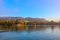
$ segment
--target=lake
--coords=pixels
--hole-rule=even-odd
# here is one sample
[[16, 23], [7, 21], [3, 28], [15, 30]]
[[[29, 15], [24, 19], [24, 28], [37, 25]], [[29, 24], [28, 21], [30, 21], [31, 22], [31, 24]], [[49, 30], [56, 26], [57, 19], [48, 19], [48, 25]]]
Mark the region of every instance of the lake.
[[0, 32], [0, 40], [60, 40], [60, 26], [58, 25], [50, 26], [52, 25], [42, 25], [40, 26], [27, 26], [18, 28], [18, 30], [9, 31], [5, 32]]

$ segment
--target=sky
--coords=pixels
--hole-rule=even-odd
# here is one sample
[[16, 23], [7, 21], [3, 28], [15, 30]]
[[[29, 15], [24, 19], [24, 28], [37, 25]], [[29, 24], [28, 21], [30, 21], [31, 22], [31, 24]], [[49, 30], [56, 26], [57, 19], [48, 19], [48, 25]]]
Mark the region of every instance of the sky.
[[27, 17], [40, 18], [44, 18], [48, 20], [50, 20], [59, 21], [60, 19], [60, 0], [0, 0], [0, 16], [3, 17], [11, 16], [12, 17]]

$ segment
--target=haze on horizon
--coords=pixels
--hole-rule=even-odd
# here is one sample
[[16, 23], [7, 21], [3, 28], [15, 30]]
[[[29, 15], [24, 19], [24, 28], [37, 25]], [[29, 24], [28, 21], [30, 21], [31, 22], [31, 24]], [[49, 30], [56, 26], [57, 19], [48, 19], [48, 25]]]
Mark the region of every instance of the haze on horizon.
[[50, 20], [59, 21], [60, 19], [60, 0], [0, 0], [0, 17], [6, 17], [4, 16], [8, 17], [6, 16], [19, 17], [33, 17], [36, 18], [34, 17], [39, 18], [44, 18], [48, 20]]

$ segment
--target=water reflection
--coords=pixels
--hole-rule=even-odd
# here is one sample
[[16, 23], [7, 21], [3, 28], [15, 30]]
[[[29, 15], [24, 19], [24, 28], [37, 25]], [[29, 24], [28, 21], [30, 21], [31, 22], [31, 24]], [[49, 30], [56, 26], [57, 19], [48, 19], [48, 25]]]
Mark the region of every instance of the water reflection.
[[1, 27], [0, 29], [6, 30], [9, 29], [7, 30], [9, 31], [0, 33], [0, 39], [3, 40], [60, 40], [60, 26], [58, 25], [39, 25], [35, 26], [20, 26], [16, 27], [18, 26], [5, 27]]
[[51, 26], [51, 29], [53, 33], [55, 27], [53, 26]]
[[59, 26], [54, 25], [56, 26], [52, 25], [39, 25], [35, 26], [10, 26], [0, 27], [0, 30], [4, 30], [13, 31], [44, 31], [48, 29], [51, 29], [52, 33], [56, 27], [57, 28], [60, 30], [60, 26], [58, 25]]
[[60, 29], [60, 24], [59, 26], [59, 31]]

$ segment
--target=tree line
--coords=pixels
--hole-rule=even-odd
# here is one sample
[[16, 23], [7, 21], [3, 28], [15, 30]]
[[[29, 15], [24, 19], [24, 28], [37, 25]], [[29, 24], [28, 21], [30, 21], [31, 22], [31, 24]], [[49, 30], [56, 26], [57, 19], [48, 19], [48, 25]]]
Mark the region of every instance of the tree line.
[[6, 29], [11, 30], [20, 30], [22, 27], [22, 29], [26, 27], [24, 26], [31, 26], [29, 27], [33, 26], [32, 27], [36, 25], [60, 25], [60, 22], [49, 21], [45, 22], [35, 21], [31, 21], [19, 20], [0, 20], [0, 29], [8, 30]]
[[19, 24], [26, 25], [60, 25], [60, 22], [56, 22], [52, 21], [45, 22], [33, 21], [29, 21], [27, 22], [23, 20], [0, 20], [0, 26], [11, 26]]

